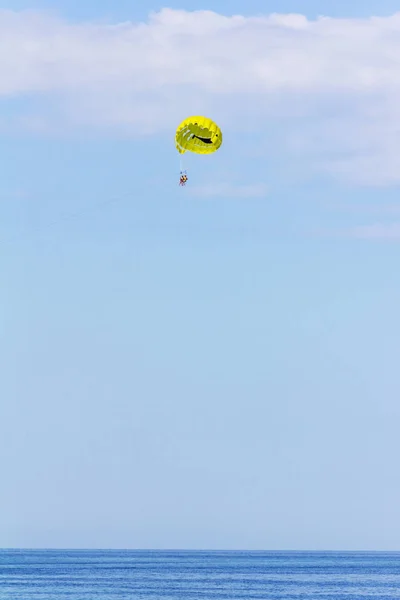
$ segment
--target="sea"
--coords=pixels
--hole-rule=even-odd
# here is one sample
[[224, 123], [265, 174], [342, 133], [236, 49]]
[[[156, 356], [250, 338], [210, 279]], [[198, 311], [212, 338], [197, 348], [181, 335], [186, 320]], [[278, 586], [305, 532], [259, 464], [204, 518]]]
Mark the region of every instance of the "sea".
[[400, 599], [400, 553], [348, 552], [282, 552], [134, 551], [100, 550], [96, 551], [50, 550], [0, 550], [0, 600], [214, 600], [218, 599], [235, 600], [297, 600], [304, 599], [323, 600]]

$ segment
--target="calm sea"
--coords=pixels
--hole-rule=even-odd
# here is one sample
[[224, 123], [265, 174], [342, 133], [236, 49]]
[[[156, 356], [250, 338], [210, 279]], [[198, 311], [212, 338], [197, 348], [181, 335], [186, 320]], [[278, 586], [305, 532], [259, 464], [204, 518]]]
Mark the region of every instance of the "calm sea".
[[323, 600], [400, 599], [400, 553], [332, 553], [246, 552], [76, 551], [16, 551], [0, 550], [0, 600], [7, 600], [151, 600], [162, 599], [166, 600], [257, 599], [303, 599]]

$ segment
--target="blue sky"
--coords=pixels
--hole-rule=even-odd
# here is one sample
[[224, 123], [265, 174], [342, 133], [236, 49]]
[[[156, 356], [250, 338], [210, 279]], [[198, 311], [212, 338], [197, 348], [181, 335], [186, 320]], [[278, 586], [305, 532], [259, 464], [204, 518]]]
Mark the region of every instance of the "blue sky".
[[[295, 2], [248, 2], [246, 13], [238, 2], [213, 2], [215, 13], [246, 16], [239, 29], [214, 15], [192, 15], [190, 11], [211, 8], [194, 2], [172, 5], [144, 30], [136, 28], [135, 20], [147, 21], [148, 4], [121, 2], [37, 2], [8, 2], [11, 14], [0, 12], [0, 50], [6, 58], [0, 68], [0, 152], [2, 171], [0, 192], [1, 300], [0, 454], [1, 458], [0, 539], [4, 547], [231, 548], [278, 549], [398, 549], [399, 533], [398, 428], [400, 387], [398, 373], [399, 333], [398, 239], [400, 235], [398, 111], [399, 20], [394, 2]], [[223, 127], [224, 145], [214, 157], [184, 157], [190, 181], [183, 191], [177, 184], [179, 165], [172, 138], [179, 119], [203, 109]], [[315, 23], [287, 17], [266, 19], [273, 12], [299, 13], [312, 21], [320, 12], [333, 18]], [[385, 16], [385, 20], [355, 22], [355, 17]]]
[[[189, 2], [172, 2], [167, 5], [175, 9], [198, 10], [213, 10], [227, 15], [236, 14], [252, 15], [274, 13], [301, 13], [313, 18], [319, 15], [323, 15], [339, 17], [353, 17], [386, 16], [391, 15], [397, 11], [399, 5], [393, 0], [383, 0], [379, 3], [375, 0], [354, 0], [350, 3], [341, 1], [335, 2], [331, 0], [283, 0], [278, 3], [274, 0], [263, 2], [256, 0], [250, 0], [245, 3], [234, 0], [228, 3], [224, 0], [216, 0], [212, 2], [201, 2], [197, 0]], [[116, 3], [111, 0], [90, 1], [83, 3], [78, 0], [68, 0], [56, 3], [51, 0], [39, 0], [34, 3], [24, 0], [8, 0], [6, 8], [15, 10], [34, 9], [49, 9], [72, 18], [96, 18], [112, 17], [127, 20], [142, 18], [146, 18], [150, 10], [159, 10], [165, 7], [165, 3], [156, 3], [149, 8], [149, 4], [145, 2], [135, 2], [133, 7], [132, 2], [125, 0]]]

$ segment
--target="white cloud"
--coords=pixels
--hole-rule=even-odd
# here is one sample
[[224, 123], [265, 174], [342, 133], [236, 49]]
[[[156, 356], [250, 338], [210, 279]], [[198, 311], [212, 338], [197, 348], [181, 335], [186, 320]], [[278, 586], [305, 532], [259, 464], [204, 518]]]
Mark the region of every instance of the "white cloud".
[[134, 134], [169, 130], [188, 113], [210, 113], [229, 131], [252, 129], [266, 133], [276, 118], [284, 119], [276, 151], [288, 150], [314, 167], [357, 182], [379, 184], [400, 183], [400, 110], [398, 100], [400, 92], [400, 13], [387, 18], [351, 19], [320, 18], [312, 21], [301, 15], [273, 15], [257, 17], [225, 16], [208, 11], [192, 12], [165, 9], [151, 15], [146, 23], [72, 23], [43, 13], [0, 11], [0, 97], [35, 96], [34, 105], [2, 125], [18, 124], [34, 131], [46, 131], [49, 125], [64, 129], [79, 126], [99, 127]]

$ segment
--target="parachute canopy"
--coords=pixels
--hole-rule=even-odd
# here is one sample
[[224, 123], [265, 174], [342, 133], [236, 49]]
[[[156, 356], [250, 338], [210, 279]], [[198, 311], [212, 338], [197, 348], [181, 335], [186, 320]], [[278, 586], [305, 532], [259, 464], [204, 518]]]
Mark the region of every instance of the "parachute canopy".
[[180, 154], [190, 151], [199, 154], [210, 154], [218, 150], [222, 144], [222, 133], [217, 124], [208, 118], [201, 116], [193, 116], [184, 120], [177, 128], [175, 138], [175, 144], [177, 149]]

